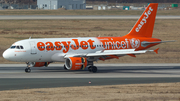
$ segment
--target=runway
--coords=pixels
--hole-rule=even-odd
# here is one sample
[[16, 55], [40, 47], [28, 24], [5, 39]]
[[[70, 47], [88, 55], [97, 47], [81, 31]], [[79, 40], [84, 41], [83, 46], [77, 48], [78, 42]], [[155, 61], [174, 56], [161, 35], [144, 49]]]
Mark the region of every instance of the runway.
[[151, 83], [155, 83], [174, 82], [180, 82], [180, 64], [95, 64], [98, 68], [98, 72], [96, 73], [92, 73], [87, 70], [72, 71], [68, 71], [63, 69], [63, 64], [52, 64], [51, 63], [49, 67], [45, 67], [35, 68], [36, 67], [31, 68], [32, 72], [30, 73], [25, 73], [24, 70], [26, 66], [25, 64], [1, 64], [0, 67], [0, 90], [8, 90], [32, 88], [42, 88], [61, 87], [82, 86], [86, 86], [107, 85], [129, 84]]
[[[62, 20], [67, 20], [65, 19], [69, 20], [72, 19], [70, 20], [76, 19], [80, 20], [80, 19], [84, 20], [89, 19], [139, 19], [140, 15], [139, 16], [137, 15], [127, 15], [129, 16], [123, 15], [119, 16], [115, 15], [108, 16], [102, 15], [104, 16], [92, 16], [94, 15], [90, 16], [89, 15], [85, 16], [84, 15], [82, 16], [68, 15], [64, 16], [58, 15], [1, 15], [0, 18], [0, 20], [53, 20], [51, 19], [59, 20], [57, 19]], [[180, 16], [173, 16], [160, 15], [156, 16], [156, 19], [180, 19]]]
[[92, 73], [87, 70], [87, 68], [84, 70], [72, 71], [68, 71], [63, 69], [63, 64], [51, 64], [47, 67], [32, 67], [31, 69], [31, 73], [25, 73], [24, 70], [26, 68], [26, 64], [1, 64], [0, 69], [0, 78], [125, 78], [123, 77], [129, 78], [133, 78], [138, 77], [136, 78], [145, 77], [180, 77], [180, 64], [96, 64], [94, 65], [98, 67], [98, 72], [96, 73]]

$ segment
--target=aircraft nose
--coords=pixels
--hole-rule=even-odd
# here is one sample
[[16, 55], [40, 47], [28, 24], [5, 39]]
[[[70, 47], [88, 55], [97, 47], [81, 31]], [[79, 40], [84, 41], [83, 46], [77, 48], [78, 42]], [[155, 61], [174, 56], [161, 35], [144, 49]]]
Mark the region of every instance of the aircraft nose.
[[3, 58], [4, 58], [8, 60], [9, 59], [9, 55], [7, 51], [7, 50], [3, 52]]

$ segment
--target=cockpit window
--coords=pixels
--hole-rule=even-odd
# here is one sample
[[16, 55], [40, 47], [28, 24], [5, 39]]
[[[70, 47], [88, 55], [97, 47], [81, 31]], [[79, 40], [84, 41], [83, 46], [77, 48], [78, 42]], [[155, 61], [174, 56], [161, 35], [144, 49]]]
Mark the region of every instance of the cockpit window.
[[16, 48], [16, 46], [11, 46], [10, 49], [12, 49]]
[[10, 49], [24, 49], [24, 47], [22, 46], [11, 46]]
[[18, 47], [17, 45], [17, 49], [20, 49], [19, 45]]
[[21, 49], [24, 49], [23, 46], [20, 46]]

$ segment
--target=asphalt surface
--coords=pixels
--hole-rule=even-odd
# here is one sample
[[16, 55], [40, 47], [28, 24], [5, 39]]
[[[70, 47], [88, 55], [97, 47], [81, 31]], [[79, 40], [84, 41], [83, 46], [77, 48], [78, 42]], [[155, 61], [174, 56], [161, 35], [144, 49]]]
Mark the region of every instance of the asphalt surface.
[[[68, 16], [69, 15], [64, 16], [58, 15], [1, 15], [0, 18], [0, 20], [46, 20], [50, 19], [48, 20], [57, 19], [55, 20], [60, 19], [139, 19], [140, 16], [136, 15], [126, 15], [128, 16], [124, 15], [118, 16], [117, 15], [107, 16], [106, 15], [100, 16], [88, 16], [90, 15], [84, 16], [85, 15], [81, 16], [70, 15]], [[164, 15], [160, 16], [156, 16], [156, 19], [180, 19], [180, 16], [171, 16]]]
[[24, 70], [27, 66], [24, 64], [0, 64], [0, 90], [9, 90], [22, 89], [43, 88], [62, 87], [83, 86], [92, 86], [109, 85], [130, 84], [152, 83], [161, 83], [176, 82], [180, 82], [180, 64], [95, 64], [98, 68], [98, 72], [96, 73], [91, 73], [87, 70], [72, 71], [68, 71], [63, 69], [63, 64], [52, 64], [51, 63], [49, 67], [45, 67], [35, 68], [36, 67], [31, 68], [31, 73], [25, 73]]
[[[69, 87], [86, 86], [96, 86], [109, 85], [113, 85], [130, 84], [135, 84], [152, 83], [159, 83], [176, 82], [180, 82], [180, 78], [46, 78], [48, 79], [42, 78], [38, 78], [34, 79], [30, 78], [19, 78], [17, 79], [0, 79], [0, 91], [5, 90], [10, 90], [27, 89], [42, 88], [46, 88], [63, 87]], [[92, 83], [89, 83], [90, 82]]]

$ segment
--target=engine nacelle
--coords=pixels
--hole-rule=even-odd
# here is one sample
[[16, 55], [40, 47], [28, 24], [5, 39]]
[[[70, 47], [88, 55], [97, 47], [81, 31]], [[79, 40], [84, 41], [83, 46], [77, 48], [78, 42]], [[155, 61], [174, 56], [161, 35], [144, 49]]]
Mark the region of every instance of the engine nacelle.
[[26, 64], [30, 67], [41, 67], [46, 66], [46, 67], [51, 63], [49, 62], [29, 62]]
[[85, 69], [87, 65], [87, 59], [82, 57], [70, 57], [65, 60], [65, 65], [66, 69], [71, 70], [76, 70]]

